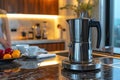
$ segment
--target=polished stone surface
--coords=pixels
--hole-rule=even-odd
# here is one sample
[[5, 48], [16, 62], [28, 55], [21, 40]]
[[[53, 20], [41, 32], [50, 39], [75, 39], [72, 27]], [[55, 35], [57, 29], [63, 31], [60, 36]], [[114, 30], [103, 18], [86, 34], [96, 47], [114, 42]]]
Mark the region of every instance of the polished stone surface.
[[[100, 70], [90, 71], [74, 71], [63, 69], [62, 65], [61, 64], [62, 60], [66, 59], [67, 57], [62, 56], [58, 55], [57, 56], [53, 58], [39, 59], [40, 60], [34, 59], [27, 59], [23, 57], [23, 58], [15, 60], [11, 62], [7, 62], [3, 63], [0, 64], [0, 80], [119, 80], [120, 78], [120, 59], [111, 58], [101, 57], [99, 59], [101, 60], [102, 68]], [[94, 59], [98, 59], [99, 58], [94, 58]]]

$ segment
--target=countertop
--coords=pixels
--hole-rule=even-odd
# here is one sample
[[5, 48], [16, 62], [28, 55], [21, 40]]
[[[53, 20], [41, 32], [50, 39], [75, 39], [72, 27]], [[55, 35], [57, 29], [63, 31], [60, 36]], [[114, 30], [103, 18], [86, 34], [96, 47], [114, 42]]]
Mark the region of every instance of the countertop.
[[12, 45], [17, 44], [36, 44], [47, 43], [51, 43], [62, 42], [66, 42], [63, 40], [59, 40], [61, 39], [55, 40], [46, 40], [48, 39], [43, 40], [39, 39], [41, 40], [12, 40]]
[[66, 53], [62, 53], [63, 55], [60, 54], [57, 54], [56, 57], [49, 58], [43, 59], [37, 59], [39, 60], [33, 59], [27, 59], [23, 57], [19, 59], [17, 59], [11, 62], [7, 63], [1, 63], [0, 70], [0, 80], [119, 80], [120, 78], [119, 73], [120, 75], [120, 59], [118, 58], [113, 58], [103, 57], [93, 58], [101, 61], [102, 66], [100, 70], [90, 71], [74, 71], [63, 69], [62, 64], [61, 65], [62, 60], [69, 58], [65, 55], [63, 54], [67, 54]]

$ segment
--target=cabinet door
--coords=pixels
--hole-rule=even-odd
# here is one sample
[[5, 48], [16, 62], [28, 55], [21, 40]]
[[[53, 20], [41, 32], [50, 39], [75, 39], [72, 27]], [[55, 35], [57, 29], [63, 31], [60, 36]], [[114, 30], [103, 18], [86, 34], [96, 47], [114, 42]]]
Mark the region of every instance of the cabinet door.
[[58, 14], [58, 0], [41, 0], [43, 5], [41, 7], [41, 11], [40, 9], [41, 12], [39, 13], [44, 14]]
[[17, 13], [18, 6], [17, 5], [17, 0], [0, 0], [0, 8], [5, 10], [10, 13]]
[[48, 51], [56, 51], [65, 50], [65, 43], [63, 42], [59, 42], [57, 43], [47, 43], [35, 44], [30, 44], [30, 46], [38, 46], [38, 47], [46, 49]]
[[58, 13], [58, 0], [0, 0], [0, 8], [5, 10], [9, 13], [17, 13], [32, 14], [48, 14], [57, 15]]
[[39, 0], [24, 0], [23, 4], [24, 2], [24, 13], [29, 14], [34, 14], [36, 9], [38, 8], [36, 8], [37, 4], [37, 1]]
[[16, 2], [17, 6], [17, 13], [25, 13], [25, 8], [24, 10], [25, 6], [25, 0], [17, 0], [17, 4]]
[[5, 0], [0, 0], [0, 9], [5, 9]]

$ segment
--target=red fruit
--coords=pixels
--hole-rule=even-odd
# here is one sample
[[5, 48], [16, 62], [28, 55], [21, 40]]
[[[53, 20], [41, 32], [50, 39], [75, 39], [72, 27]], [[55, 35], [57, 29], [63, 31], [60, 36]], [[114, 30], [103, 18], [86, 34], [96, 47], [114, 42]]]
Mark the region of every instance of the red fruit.
[[1, 49], [0, 50], [0, 59], [4, 59], [3, 58], [5, 51]]
[[13, 49], [11, 48], [6, 48], [5, 51], [5, 53], [12, 53], [13, 51]]

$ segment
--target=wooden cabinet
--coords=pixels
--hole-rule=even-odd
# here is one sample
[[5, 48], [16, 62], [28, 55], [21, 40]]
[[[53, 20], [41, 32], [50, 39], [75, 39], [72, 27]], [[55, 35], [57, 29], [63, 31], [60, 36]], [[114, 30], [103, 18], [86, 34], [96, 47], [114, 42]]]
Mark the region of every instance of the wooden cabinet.
[[58, 14], [58, 0], [41, 0], [42, 2], [40, 3], [45, 3], [41, 5], [41, 14]]
[[32, 14], [44, 14], [57, 15], [58, 13], [58, 0], [0, 0], [0, 7], [1, 9], [5, 9], [8, 13], [17, 13]]
[[56, 51], [65, 50], [65, 43], [63, 42], [59, 42], [55, 43], [47, 43], [35, 44], [30, 44], [30, 46], [40, 46], [38, 47], [43, 48], [47, 50], [48, 51]]
[[15, 0], [0, 0], [0, 9], [3, 9], [10, 13], [16, 13], [17, 12], [17, 8], [18, 8], [17, 4], [14, 4], [18, 2]]

